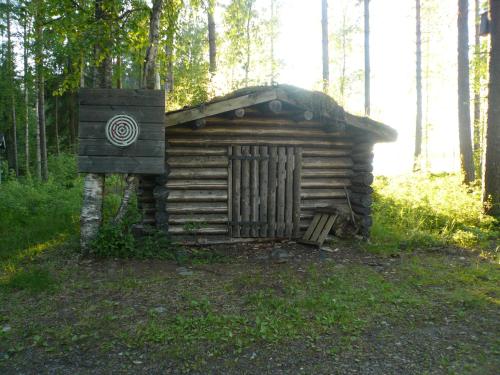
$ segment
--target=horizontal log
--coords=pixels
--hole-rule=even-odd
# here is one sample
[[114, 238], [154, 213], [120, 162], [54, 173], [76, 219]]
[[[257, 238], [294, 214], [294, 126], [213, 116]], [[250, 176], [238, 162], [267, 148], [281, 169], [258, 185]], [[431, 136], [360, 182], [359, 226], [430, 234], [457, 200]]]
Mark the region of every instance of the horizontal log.
[[204, 179], [200, 180], [194, 179], [182, 180], [173, 180], [169, 180], [165, 186], [170, 189], [185, 190], [199, 190], [208, 189], [208, 190], [212, 189], [216, 190], [227, 189], [227, 179]]
[[165, 170], [164, 158], [152, 157], [142, 157], [98, 156], [78, 156], [78, 171], [81, 172], [104, 173], [123, 173], [146, 174], [163, 174]]
[[167, 158], [167, 163], [170, 168], [200, 168], [215, 167], [213, 168], [222, 167], [228, 167], [228, 156], [171, 156]]
[[168, 218], [168, 223], [172, 225], [182, 225], [191, 223], [204, 224], [225, 224], [228, 222], [228, 218], [227, 214], [170, 214]]
[[372, 172], [373, 170], [373, 166], [371, 163], [367, 163], [359, 164], [355, 163], [352, 167], [355, 172]]
[[81, 88], [78, 94], [78, 99], [80, 106], [94, 105], [98, 106], [105, 105], [112, 105], [132, 107], [136, 106], [143, 107], [165, 107], [165, 99], [163, 90], [126, 89], [107, 89]]
[[374, 177], [372, 173], [356, 173], [352, 178], [353, 185], [364, 185], [368, 186], [372, 184], [374, 180]]
[[305, 178], [313, 178], [334, 177], [350, 177], [353, 175], [353, 171], [349, 169], [308, 169], [304, 168], [302, 171], [302, 177]]
[[194, 168], [190, 169], [184, 168], [173, 168], [169, 170], [168, 178], [171, 179], [218, 179], [227, 178], [228, 174], [227, 168], [212, 168], [208, 169], [202, 168]]
[[373, 189], [371, 186], [359, 185], [352, 185], [351, 187], [350, 185], [350, 190], [355, 193], [368, 194], [372, 194], [374, 190]]
[[301, 199], [322, 199], [343, 198], [346, 196], [346, 192], [342, 189], [301, 189]]
[[169, 156], [222, 156], [227, 155], [227, 147], [171, 147], [166, 149], [166, 154]]
[[179, 136], [205, 136], [205, 137], [221, 135], [228, 136], [262, 136], [302, 137], [307, 138], [314, 137], [333, 136], [339, 139], [347, 139], [346, 133], [326, 132], [323, 127], [314, 127], [310, 125], [307, 127], [299, 127], [291, 125], [284, 127], [258, 126], [247, 126], [235, 125], [227, 126], [218, 124], [198, 128], [196, 127], [171, 127], [166, 130], [166, 134], [167, 138], [171, 138]]
[[167, 138], [169, 145], [181, 145], [185, 146], [200, 145], [209, 145], [213, 146], [238, 144], [243, 145], [269, 145], [267, 144], [298, 146], [310, 145], [325, 146], [343, 148], [350, 148], [352, 145], [352, 141], [348, 140], [339, 140], [338, 138], [326, 136], [321, 138], [311, 138], [303, 139], [284, 137], [268, 137], [263, 136], [255, 137], [249, 136], [245, 137], [241, 136], [237, 137], [221, 136], [201, 136], [191, 137], [184, 135], [171, 138]]
[[363, 207], [358, 205], [354, 203], [352, 203], [352, 210], [356, 213], [360, 215], [371, 215], [372, 211], [372, 208], [370, 207]]
[[352, 146], [353, 153], [364, 152], [369, 151], [370, 153], [373, 149], [373, 143], [369, 142], [360, 142], [362, 143], [357, 142]]
[[139, 125], [147, 123], [164, 124], [164, 112], [161, 108], [155, 107], [130, 107], [127, 105], [114, 106], [114, 105], [98, 106], [85, 106], [85, 111], [79, 110], [79, 122], [102, 122], [106, 123], [109, 119], [118, 114], [124, 114], [132, 116], [137, 121]]
[[[102, 140], [106, 139], [105, 129], [107, 120], [100, 122], [80, 122], [79, 127], [79, 139], [100, 139]], [[151, 140], [156, 141], [165, 139], [165, 132], [164, 127], [157, 124], [139, 123], [140, 132], [139, 130], [138, 140]]]
[[124, 148], [115, 146], [104, 139], [79, 139], [79, 155], [88, 156], [113, 156], [148, 157], [163, 157], [165, 145], [164, 140], [160, 138], [159, 140], [140, 140], [129, 146]]
[[351, 180], [347, 178], [303, 178], [301, 183], [301, 187], [303, 188], [316, 189], [341, 188], [345, 186], [349, 187], [351, 184]]
[[181, 203], [169, 202], [166, 207], [166, 211], [170, 214], [193, 214], [216, 213], [227, 213], [228, 208], [227, 206], [227, 202], [189, 202]]
[[330, 157], [345, 156], [349, 156], [351, 153], [351, 151], [347, 149], [325, 148], [304, 147], [302, 153], [304, 157]]
[[190, 228], [186, 225], [169, 225], [168, 232], [171, 234], [224, 234], [228, 232], [227, 225], [212, 225], [204, 227], [198, 228]]
[[[263, 117], [245, 117], [240, 119], [238, 118], [213, 117], [207, 118], [207, 124], [216, 125], [239, 126], [247, 126], [251, 127], [258, 126], [262, 126], [271, 127], [269, 126], [285, 127], [292, 126], [308, 128], [309, 127], [320, 127], [324, 128], [324, 126], [321, 122], [317, 121], [308, 121], [303, 119], [297, 120], [291, 119], [293, 118], [288, 119], [280, 117], [264, 117], [264, 115], [260, 115]], [[248, 108], [246, 111], [248, 112]]]
[[336, 199], [318, 199], [302, 200], [301, 205], [301, 210], [312, 210], [322, 208], [338, 207], [342, 207], [347, 208], [348, 206], [346, 198], [338, 198]]
[[353, 153], [351, 156], [352, 160], [356, 162], [366, 163], [370, 163], [373, 161], [374, 157], [374, 153], [370, 151], [365, 151], [367, 152], [363, 152]]
[[227, 190], [172, 190], [168, 192], [167, 202], [222, 202], [227, 201]]
[[332, 168], [336, 169], [343, 168], [349, 168], [353, 167], [354, 163], [350, 158], [334, 157], [329, 158], [323, 157], [303, 157], [303, 168], [308, 168], [312, 169], [319, 168]]
[[373, 204], [373, 200], [371, 195], [363, 194], [351, 193], [350, 200], [351, 198], [351, 203], [362, 207], [369, 207]]

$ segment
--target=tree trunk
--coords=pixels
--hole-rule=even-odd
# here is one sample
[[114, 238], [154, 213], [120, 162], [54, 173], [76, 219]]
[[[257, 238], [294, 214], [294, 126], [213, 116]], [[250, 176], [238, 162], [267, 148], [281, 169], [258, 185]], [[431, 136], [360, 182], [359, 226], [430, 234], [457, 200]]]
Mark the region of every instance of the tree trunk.
[[58, 119], [58, 96], [55, 96], [55, 110], [54, 108], [55, 116], [55, 132], [56, 148], [56, 152], [59, 157], [60, 154], [60, 148], [59, 135], [59, 131], [58, 126], [59, 128]]
[[170, 93], [173, 91], [174, 87], [173, 64], [172, 48], [171, 43], [167, 42], [165, 46], [165, 52], [167, 68], [165, 86], [165, 97], [168, 103], [168, 98]]
[[500, 68], [500, 0], [490, 0], [490, 14], [491, 20], [490, 25], [491, 45], [489, 69], [490, 75], [488, 103], [488, 118], [486, 132], [486, 148], [484, 164], [483, 189], [483, 201], [485, 205], [486, 212], [500, 218]]
[[250, 1], [248, 5], [248, 10], [247, 8], [248, 13], [247, 15], [246, 32], [246, 52], [245, 75], [245, 86], [248, 86], [249, 82], [249, 77], [251, 58], [251, 29], [250, 31], [252, 17], [252, 13], [253, 1]]
[[423, 114], [422, 105], [422, 60], [421, 17], [421, 0], [416, 0], [416, 98], [416, 121], [415, 136], [414, 159], [413, 170], [417, 171], [421, 169], [421, 165], [422, 135], [422, 112]]
[[364, 0], [364, 42], [365, 64], [365, 111], [365, 115], [370, 116], [371, 105], [370, 102], [370, 73], [371, 69], [370, 62], [370, 23], [369, 0]]
[[15, 83], [14, 60], [11, 37], [11, 7], [10, 0], [7, 0], [6, 4], [7, 10], [7, 45], [8, 73], [10, 77], [11, 91], [11, 103], [12, 107], [11, 109], [12, 131], [13, 153], [13, 166], [16, 176], [19, 176], [18, 156], [17, 141], [17, 125], [16, 116]]
[[28, 76], [28, 25], [28, 16], [26, 12], [23, 27], [23, 52], [24, 88], [24, 94], [25, 116], [25, 165], [26, 175], [29, 176], [30, 174], [30, 160], [29, 128], [29, 99]]
[[[162, 10], [163, 0], [157, 0], [153, 3], [153, 7], [150, 20], [149, 37], [149, 45], [146, 53], [144, 65], [143, 84], [143, 89], [154, 89], [160, 87], [156, 87], [156, 63], [158, 50], [160, 27], [160, 23]], [[135, 176], [131, 175], [126, 177], [126, 185], [120, 206], [115, 216], [114, 222], [117, 224], [121, 223], [127, 212], [130, 200], [137, 188], [138, 180]]]
[[43, 23], [41, 11], [41, 0], [38, 0], [35, 24], [36, 50], [36, 70], [38, 113], [38, 125], [40, 149], [41, 178], [44, 182], [48, 180], [47, 149], [46, 128], [45, 123], [44, 83], [44, 77], [43, 66], [44, 62], [43, 49]]
[[482, 169], [481, 162], [481, 99], [480, 95], [481, 83], [481, 75], [477, 61], [480, 61], [481, 57], [480, 30], [480, 9], [479, 0], [475, 0], [475, 32], [474, 55], [474, 60], [477, 64], [474, 64], [474, 82], [473, 86], [474, 98], [473, 123], [473, 147], [474, 153], [479, 161], [478, 166], [477, 173], [480, 174]]
[[209, 0], [208, 4], [208, 8], [207, 12], [208, 16], [208, 31], [209, 53], [209, 71], [212, 76], [215, 74], [217, 68], [216, 59], [216, 33], [214, 17], [214, 2]]
[[271, 27], [270, 34], [271, 32], [270, 39], [270, 58], [271, 74], [270, 81], [271, 85], [274, 85], [276, 76], [275, 69], [275, 36], [276, 38], [274, 27], [275, 26], [276, 8], [275, 0], [271, 0], [271, 5], [270, 3], [271, 11], [271, 18], [270, 29]]
[[323, 73], [323, 91], [327, 94], [329, 87], [329, 48], [328, 25], [328, 0], [322, 0], [322, 51]]
[[149, 32], [149, 44], [146, 53], [144, 64], [142, 86], [143, 88], [154, 89], [160, 87], [156, 87], [156, 63], [158, 51], [160, 24], [160, 17], [162, 12], [163, 0], [154, 0], [150, 19]]
[[470, 107], [469, 63], [468, 50], [468, 0], [458, 0], [458, 6], [459, 10], [457, 23], [458, 27], [458, 105], [460, 152], [461, 167], [464, 177], [464, 183], [470, 183], [474, 181], [474, 167], [472, 153]]
[[39, 119], [38, 120], [39, 114], [39, 110], [38, 108], [39, 104], [38, 99], [37, 97], [36, 104], [35, 112], [36, 120], [36, 125], [35, 129], [36, 137], [36, 175], [38, 180], [41, 180], [42, 176], [41, 171], [42, 170], [41, 163], [41, 153], [40, 134]]
[[116, 88], [118, 89], [122, 89], [122, 59], [120, 55], [118, 55], [116, 59]]

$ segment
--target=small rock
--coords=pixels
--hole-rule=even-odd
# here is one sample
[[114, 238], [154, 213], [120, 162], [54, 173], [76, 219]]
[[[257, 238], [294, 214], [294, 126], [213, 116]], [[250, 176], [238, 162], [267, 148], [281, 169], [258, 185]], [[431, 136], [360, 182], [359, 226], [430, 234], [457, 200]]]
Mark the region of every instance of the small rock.
[[180, 267], [176, 270], [179, 275], [184, 276], [189, 276], [193, 275], [193, 271], [189, 270], [185, 267]]
[[2, 332], [6, 333], [10, 331], [11, 331], [11, 326], [9, 325], [4, 325], [2, 328]]
[[271, 258], [276, 261], [281, 262], [285, 262], [290, 258], [290, 254], [285, 250], [279, 247], [275, 247], [271, 252]]
[[166, 308], [162, 306], [159, 306], [152, 309], [152, 311], [156, 313], [160, 313], [158, 314], [164, 313], [166, 312]]
[[132, 362], [136, 365], [139, 365], [143, 363], [142, 361], [135, 360]]
[[453, 350], [454, 349], [453, 346], [449, 346], [445, 349], [449, 350]]
[[257, 356], [258, 355], [254, 352], [253, 352], [250, 358], [252, 360], [256, 358]]
[[402, 343], [400, 342], [396, 342], [395, 345], [398, 346], [402, 346]]

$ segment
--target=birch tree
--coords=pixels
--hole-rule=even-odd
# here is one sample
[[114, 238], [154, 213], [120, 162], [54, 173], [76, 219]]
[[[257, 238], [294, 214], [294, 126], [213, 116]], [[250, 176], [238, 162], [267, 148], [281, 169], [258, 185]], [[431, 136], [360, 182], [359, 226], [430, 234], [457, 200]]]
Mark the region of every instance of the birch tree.
[[327, 94], [329, 87], [330, 83], [329, 72], [329, 42], [328, 19], [328, 0], [322, 0], [322, 61], [323, 73], [322, 77], [323, 81], [323, 91]]
[[421, 0], [416, 0], [416, 119], [415, 138], [414, 157], [413, 170], [416, 171], [420, 170], [422, 143], [422, 119], [423, 115], [422, 102], [422, 43], [421, 20]]

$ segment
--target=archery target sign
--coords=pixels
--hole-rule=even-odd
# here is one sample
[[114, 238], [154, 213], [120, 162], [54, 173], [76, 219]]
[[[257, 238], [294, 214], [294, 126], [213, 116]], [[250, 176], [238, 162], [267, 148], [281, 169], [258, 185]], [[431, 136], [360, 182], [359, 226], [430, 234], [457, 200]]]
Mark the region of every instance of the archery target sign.
[[165, 98], [163, 90], [117, 89], [102, 89], [82, 88], [79, 92], [79, 134], [78, 171], [86, 173], [117, 173], [159, 175], [165, 173]]
[[105, 131], [106, 133], [106, 137], [110, 143], [118, 147], [126, 147], [131, 145], [137, 141], [139, 134], [139, 127], [137, 123], [134, 118], [128, 115], [123, 114], [119, 114], [114, 116], [107, 122]]

